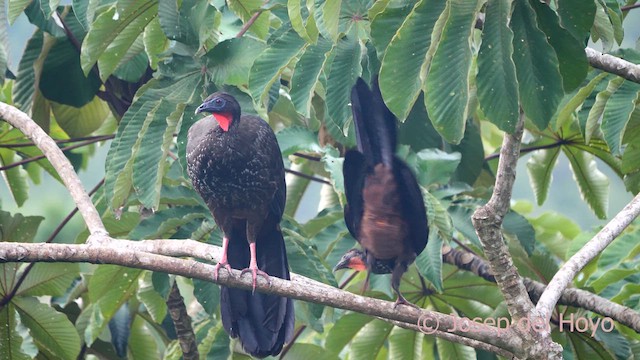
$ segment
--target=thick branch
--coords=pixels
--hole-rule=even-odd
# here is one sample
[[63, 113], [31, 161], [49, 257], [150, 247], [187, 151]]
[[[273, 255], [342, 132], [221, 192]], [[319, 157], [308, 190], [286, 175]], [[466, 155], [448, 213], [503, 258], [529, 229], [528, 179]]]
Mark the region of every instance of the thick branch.
[[197, 346], [197, 341], [191, 323], [191, 319], [187, 312], [186, 306], [178, 288], [177, 282], [174, 281], [167, 300], [167, 306], [170, 317], [173, 321], [177, 337], [178, 337], [184, 360], [195, 360], [199, 359], [199, 354]]
[[587, 47], [585, 51], [590, 64], [593, 67], [619, 76], [637, 83], [640, 83], [640, 65], [635, 64], [620, 58], [607, 54], [602, 53], [594, 49]]
[[[558, 303], [560, 305], [569, 306], [586, 310], [591, 311], [604, 317], [608, 317], [640, 333], [640, 314], [634, 310], [584, 290], [571, 288], [563, 290]], [[486, 280], [495, 283], [495, 278], [493, 274], [490, 270], [489, 265], [484, 259], [472, 253], [444, 245], [442, 250], [443, 254], [443, 261], [464, 270], [469, 271]], [[533, 302], [537, 303], [545, 289], [546, 285], [533, 279], [523, 278], [523, 282]]]
[[[212, 254], [215, 259], [220, 259], [220, 249], [193, 241], [158, 241], [157, 247], [152, 240], [139, 242], [113, 240], [109, 246], [100, 245], [97, 241], [92, 245], [9, 243], [0, 243], [0, 262], [86, 262], [98, 264], [111, 264], [164, 272], [207, 281], [212, 281], [213, 266], [195, 261], [164, 256], [147, 252], [151, 249], [190, 256], [198, 256], [198, 250], [202, 254]], [[493, 345], [518, 355], [523, 347], [522, 340], [510, 329], [500, 329], [478, 323], [473, 331], [460, 331], [456, 326], [457, 318], [449, 315], [408, 307], [395, 307], [393, 302], [385, 301], [361, 296], [337, 289], [300, 275], [292, 274], [292, 281], [287, 281], [272, 276], [270, 284], [262, 278], [258, 278], [257, 291], [285, 296], [306, 301], [358, 312], [363, 314], [411, 324], [421, 325], [423, 330], [432, 328]], [[217, 284], [244, 289], [252, 288], [252, 280], [250, 276], [241, 276], [241, 271], [233, 270], [231, 276], [225, 270], [220, 273]]]
[[640, 214], [640, 194], [639, 194], [626, 206], [585, 245], [564, 264], [554, 276], [543, 293], [537, 305], [537, 311], [548, 320], [550, 319], [552, 310], [564, 290], [578, 273], [607, 246]]
[[491, 266], [492, 271], [504, 297], [511, 316], [517, 321], [528, 316], [534, 307], [530, 299], [504, 242], [501, 228], [503, 220], [509, 209], [515, 175], [515, 171], [519, 155], [520, 142], [522, 137], [524, 120], [524, 114], [521, 112], [514, 134], [505, 134], [501, 149], [494, 190], [492, 196], [487, 204], [477, 209], [472, 218], [474, 226], [483, 246], [484, 252]]
[[33, 142], [44, 154], [59, 174], [84, 219], [88, 229], [91, 234], [107, 234], [99, 214], [92, 203], [90, 198], [84, 189], [82, 184], [69, 161], [54, 141], [31, 119], [26, 114], [14, 107], [4, 103], [0, 103], [0, 117], [29, 137]]

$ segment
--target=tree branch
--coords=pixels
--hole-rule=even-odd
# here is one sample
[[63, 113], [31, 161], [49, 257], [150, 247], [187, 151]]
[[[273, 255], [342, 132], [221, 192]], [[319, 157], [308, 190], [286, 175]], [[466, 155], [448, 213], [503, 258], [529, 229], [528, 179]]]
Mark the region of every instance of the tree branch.
[[592, 67], [617, 75], [633, 82], [640, 83], [640, 65], [635, 64], [620, 58], [607, 54], [602, 53], [594, 49], [587, 47], [585, 50], [589, 62]]
[[59, 174], [84, 219], [88, 229], [91, 234], [107, 234], [99, 214], [91, 201], [82, 184], [69, 161], [54, 141], [28, 116], [23, 112], [13, 106], [0, 102], [0, 117], [13, 126], [17, 128], [31, 140], [44, 154]]
[[[608, 317], [640, 333], [640, 314], [634, 310], [584, 290], [579, 289], [567, 288], [562, 291], [562, 294], [558, 301], [558, 305], [569, 306], [586, 310], [591, 311], [604, 317]], [[464, 270], [469, 271], [486, 280], [495, 283], [495, 278], [493, 274], [490, 270], [489, 265], [484, 259], [472, 253], [458, 249], [452, 248], [447, 245], [443, 245], [443, 261]], [[534, 303], [538, 302], [546, 287], [546, 285], [538, 281], [528, 278], [523, 278], [523, 282], [531, 299]]]
[[187, 312], [187, 310], [182, 296], [181, 295], [176, 281], [174, 281], [170, 291], [169, 296], [166, 302], [168, 311], [170, 316], [173, 321], [176, 333], [183, 356], [183, 360], [199, 360], [199, 352], [197, 346], [197, 341], [191, 323], [191, 319]]
[[517, 321], [528, 316], [534, 307], [530, 300], [521, 278], [517, 271], [507, 247], [504, 242], [501, 228], [504, 217], [509, 210], [513, 184], [515, 180], [515, 171], [519, 155], [520, 142], [523, 133], [524, 115], [521, 111], [514, 135], [505, 133], [500, 155], [493, 194], [487, 204], [477, 209], [472, 217], [473, 223], [493, 273], [504, 297], [510, 314]]
[[552, 310], [564, 290], [578, 273], [622, 232], [640, 213], [640, 193], [634, 197], [634, 199], [626, 206], [585, 245], [564, 264], [554, 276], [541, 296], [536, 308], [539, 314], [547, 320], [550, 319]]
[[[135, 241], [118, 240], [109, 238], [93, 241], [91, 245], [10, 243], [0, 243], [0, 262], [86, 262], [98, 264], [111, 264], [170, 273], [196, 279], [212, 281], [213, 266], [192, 260], [169, 257], [161, 254], [166, 253], [196, 257], [209, 253], [215, 261], [220, 259], [221, 252], [220, 248], [190, 240], [157, 240]], [[408, 307], [395, 307], [393, 302], [365, 297], [334, 288], [311, 279], [292, 273], [290, 282], [272, 276], [270, 285], [265, 279], [258, 278], [256, 289], [261, 292], [274, 294], [357, 312], [364, 314], [421, 326], [423, 331], [433, 329], [490, 344], [519, 355], [523, 347], [522, 339], [515, 334], [513, 329], [502, 329], [477, 323], [472, 331], [462, 331], [455, 326], [461, 319], [449, 315]], [[252, 289], [252, 280], [250, 276], [241, 276], [240, 270], [233, 270], [231, 275], [225, 271], [221, 272], [216, 283], [226, 286], [244, 289]], [[100, 243], [112, 240], [108, 247]], [[106, 235], [95, 234], [91, 237], [106, 237]]]
[[[493, 193], [488, 203], [476, 210], [471, 218], [499, 288], [505, 299], [506, 304], [513, 321], [518, 322], [523, 319], [532, 322], [540, 323], [541, 317], [534, 313], [535, 308], [530, 298], [504, 241], [502, 231], [503, 220], [509, 209], [515, 177], [515, 171], [520, 152], [520, 147], [524, 125], [524, 114], [521, 108], [515, 131], [511, 134], [505, 133], [503, 142], [500, 152], [500, 156]], [[551, 340], [550, 329], [514, 328], [523, 341], [525, 348], [521, 349], [527, 358], [538, 359], [561, 359], [562, 347]]]

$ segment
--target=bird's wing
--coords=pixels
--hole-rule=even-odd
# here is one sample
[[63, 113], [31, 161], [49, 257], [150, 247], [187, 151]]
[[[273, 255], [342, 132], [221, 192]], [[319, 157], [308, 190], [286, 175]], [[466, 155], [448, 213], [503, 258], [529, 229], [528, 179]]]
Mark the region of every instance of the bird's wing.
[[381, 162], [391, 168], [393, 165], [393, 158], [396, 147], [396, 119], [386, 106], [382, 98], [376, 78], [373, 82], [372, 91], [360, 77], [352, 89], [351, 97], [352, 105], [352, 110], [356, 132], [356, 136], [359, 150], [365, 155], [370, 165], [374, 166]]
[[395, 163], [394, 170], [404, 210], [404, 214], [410, 230], [410, 235], [413, 247], [416, 254], [420, 254], [424, 249], [427, 243], [429, 231], [425, 207], [421, 190], [413, 173], [407, 165], [401, 160], [396, 157], [394, 163]]
[[343, 168], [345, 192], [347, 202], [344, 215], [347, 227], [353, 237], [358, 239], [359, 228], [364, 208], [362, 193], [364, 185], [364, 181], [367, 171], [367, 167], [366, 160], [363, 154], [355, 150], [351, 150], [346, 153]]

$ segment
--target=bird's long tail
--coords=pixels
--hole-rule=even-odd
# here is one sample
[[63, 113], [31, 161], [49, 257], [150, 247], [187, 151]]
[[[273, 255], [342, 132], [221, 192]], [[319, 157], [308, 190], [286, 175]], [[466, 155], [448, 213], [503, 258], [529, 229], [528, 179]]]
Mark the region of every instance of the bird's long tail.
[[[294, 328], [295, 317], [292, 300], [288, 298], [243, 290], [221, 287], [221, 315], [224, 328], [233, 338], [238, 337], [245, 351], [255, 357], [261, 358], [272, 355], [277, 355], [282, 349], [284, 343], [290, 341]], [[277, 223], [268, 219], [263, 226], [256, 242], [256, 247], [258, 267], [269, 275], [285, 279], [290, 279], [284, 239]], [[250, 253], [245, 230], [245, 226], [238, 226], [233, 229], [229, 243], [227, 256], [231, 267], [235, 269], [243, 269], [249, 266]]]
[[390, 168], [393, 168], [393, 159], [396, 148], [396, 137], [397, 130], [395, 117], [386, 106], [382, 98], [377, 78], [374, 78], [371, 91], [363, 79], [359, 78], [352, 90], [351, 97], [353, 118], [355, 126], [358, 150], [366, 156], [371, 166], [382, 162]]

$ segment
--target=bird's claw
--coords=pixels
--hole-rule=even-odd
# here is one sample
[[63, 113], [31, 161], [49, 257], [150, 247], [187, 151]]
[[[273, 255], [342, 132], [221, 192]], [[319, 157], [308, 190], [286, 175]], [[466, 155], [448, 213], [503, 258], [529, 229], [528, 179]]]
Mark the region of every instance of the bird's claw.
[[394, 310], [396, 309], [398, 305], [404, 305], [412, 307], [416, 309], [420, 310], [422, 309], [418, 306], [408, 301], [402, 296], [400, 295], [394, 304]]
[[214, 268], [214, 281], [218, 281], [219, 269], [223, 267], [228, 271], [229, 275], [229, 276], [233, 276], [232, 272], [232, 268], [230, 266], [228, 262], [220, 262], [216, 264]]
[[255, 293], [257, 277], [259, 275], [265, 278], [266, 279], [270, 286], [271, 283], [270, 276], [265, 272], [261, 270], [256, 267], [248, 267], [250, 268], [246, 268], [241, 271], [241, 277], [244, 273], [249, 272], [253, 273], [252, 274], [252, 281], [253, 279], [252, 285], [253, 285], [252, 289], [252, 294], [254, 294]]

